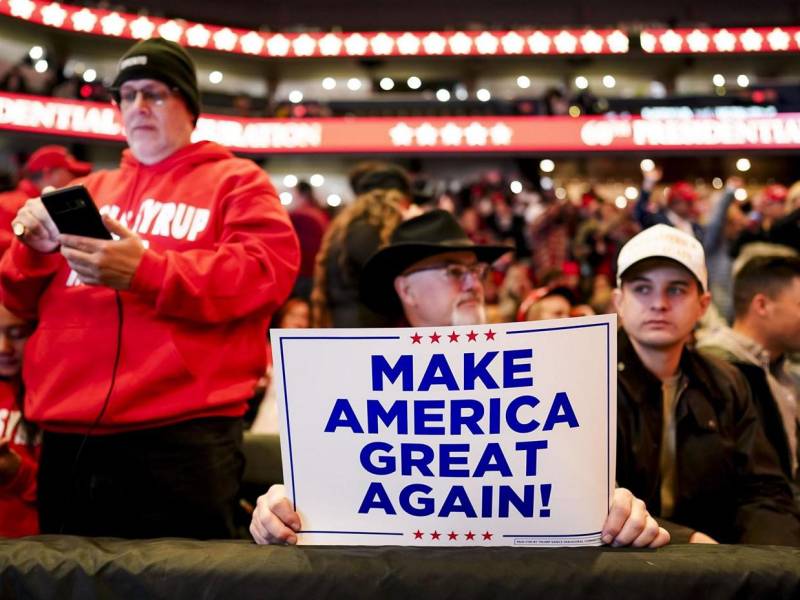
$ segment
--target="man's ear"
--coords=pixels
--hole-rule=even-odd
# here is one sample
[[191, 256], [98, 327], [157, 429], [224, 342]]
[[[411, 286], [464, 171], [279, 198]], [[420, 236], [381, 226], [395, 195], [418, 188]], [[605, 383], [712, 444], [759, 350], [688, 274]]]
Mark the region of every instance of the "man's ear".
[[766, 316], [769, 299], [765, 294], [761, 293], [756, 293], [751, 300], [750, 306], [749, 310], [753, 312], [756, 316], [762, 317]]
[[711, 301], [711, 292], [705, 292], [700, 295], [699, 299], [700, 307], [701, 307], [700, 318], [704, 315], [710, 305]]
[[612, 291], [612, 301], [616, 312], [619, 314], [621, 313], [621, 306], [623, 294], [622, 290], [619, 288], [614, 288]]
[[404, 276], [400, 275], [394, 278], [394, 287], [402, 305], [413, 305], [413, 293], [411, 290], [407, 280]]

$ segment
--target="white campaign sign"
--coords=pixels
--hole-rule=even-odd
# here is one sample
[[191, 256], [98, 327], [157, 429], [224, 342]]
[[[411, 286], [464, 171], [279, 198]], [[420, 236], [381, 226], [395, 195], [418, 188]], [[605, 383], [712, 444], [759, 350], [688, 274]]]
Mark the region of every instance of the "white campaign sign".
[[613, 491], [616, 431], [616, 319], [614, 314], [573, 319], [465, 327], [370, 329], [273, 330], [274, 374], [278, 388], [284, 481], [302, 521], [300, 544], [424, 545], [430, 546], [511, 545], [597, 545]]

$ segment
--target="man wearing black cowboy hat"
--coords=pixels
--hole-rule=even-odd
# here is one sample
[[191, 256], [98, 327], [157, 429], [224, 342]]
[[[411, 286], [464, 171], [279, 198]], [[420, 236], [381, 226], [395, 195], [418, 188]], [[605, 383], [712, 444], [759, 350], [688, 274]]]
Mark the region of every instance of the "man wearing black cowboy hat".
[[376, 253], [365, 265], [361, 279], [361, 298], [370, 308], [382, 314], [401, 316], [412, 326], [469, 325], [486, 322], [483, 292], [483, 280], [492, 262], [513, 249], [507, 246], [474, 245], [450, 213], [442, 210], [435, 210], [404, 222], [393, 233], [389, 245]]
[[[366, 264], [361, 276], [362, 300], [376, 311], [399, 317], [404, 315], [408, 324], [414, 327], [479, 324], [485, 320], [483, 289], [483, 278], [490, 264], [512, 248], [505, 246], [474, 245], [450, 213], [442, 210], [434, 210], [399, 224], [388, 245], [374, 254]], [[648, 513], [643, 502], [624, 489], [617, 487], [602, 533], [603, 542], [607, 544], [657, 547], [668, 543], [669, 535]], [[300, 517], [293, 509], [283, 485], [275, 485], [259, 498], [251, 521], [250, 532], [257, 543], [297, 543], [296, 532], [301, 529]]]

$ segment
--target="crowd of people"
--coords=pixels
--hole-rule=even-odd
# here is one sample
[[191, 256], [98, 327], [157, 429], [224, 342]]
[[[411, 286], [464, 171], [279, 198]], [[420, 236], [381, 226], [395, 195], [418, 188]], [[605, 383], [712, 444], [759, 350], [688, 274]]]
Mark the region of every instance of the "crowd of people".
[[[128, 537], [231, 538], [242, 470], [243, 415], [256, 433], [278, 431], [277, 397], [268, 365], [268, 327], [420, 327], [561, 318], [611, 312], [619, 314], [617, 485], [601, 537], [606, 544], [658, 547], [672, 541], [800, 545], [797, 402], [800, 395], [800, 187], [769, 186], [747, 207], [734, 199], [741, 181], [731, 176], [717, 198], [701, 198], [693, 185], [679, 181], [662, 187], [658, 168], [644, 173], [639, 200], [625, 210], [590, 190], [577, 203], [545, 192], [510, 195], [495, 177], [455, 193], [416, 202], [412, 178], [399, 165], [372, 161], [359, 164], [349, 176], [354, 198], [333, 219], [321, 209], [308, 185], [300, 184], [295, 205], [287, 214], [264, 170], [214, 143], [189, 141], [201, 107], [195, 67], [188, 53], [175, 43], [152, 38], [135, 44], [120, 60], [112, 92], [129, 142], [118, 169], [94, 172], [60, 147], [43, 147], [29, 158], [16, 191], [0, 197], [0, 381], [3, 391], [0, 426], [0, 535], [17, 536], [41, 532]], [[61, 234], [38, 196], [69, 182], [83, 184], [95, 199], [113, 240]], [[249, 529], [257, 543], [295, 542], [302, 522], [279, 485], [259, 498]]]

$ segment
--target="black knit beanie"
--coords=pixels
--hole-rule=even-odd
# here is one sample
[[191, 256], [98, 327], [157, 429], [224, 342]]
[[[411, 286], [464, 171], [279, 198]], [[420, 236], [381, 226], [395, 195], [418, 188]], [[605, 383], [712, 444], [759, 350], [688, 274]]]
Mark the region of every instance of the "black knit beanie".
[[126, 81], [138, 79], [155, 79], [175, 88], [180, 92], [196, 121], [200, 111], [200, 96], [197, 81], [195, 64], [185, 49], [178, 44], [161, 38], [153, 38], [138, 42], [123, 55], [119, 62], [118, 73], [112, 85], [114, 96], [119, 102], [119, 87]]

